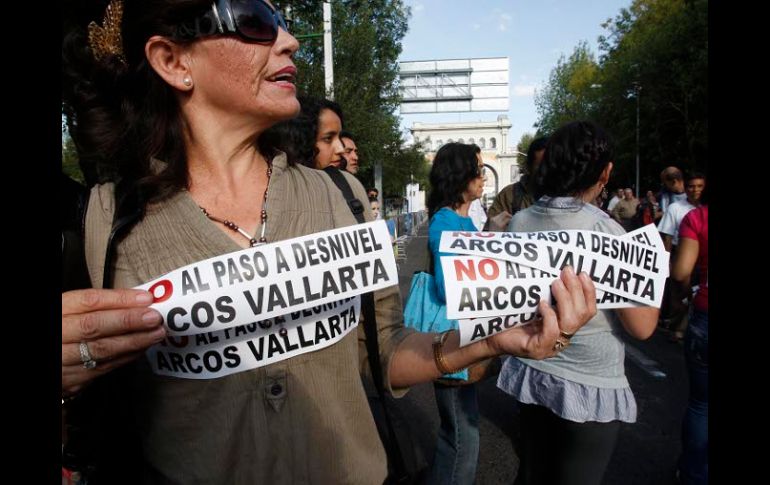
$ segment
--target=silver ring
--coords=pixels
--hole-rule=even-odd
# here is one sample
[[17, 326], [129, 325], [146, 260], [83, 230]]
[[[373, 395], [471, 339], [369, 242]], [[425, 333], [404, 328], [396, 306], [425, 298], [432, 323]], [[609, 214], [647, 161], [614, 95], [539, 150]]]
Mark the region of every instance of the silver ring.
[[82, 362], [85, 369], [92, 369], [96, 367], [97, 363], [92, 357], [90, 353], [86, 342], [82, 340], [79, 344], [79, 348], [80, 356]]

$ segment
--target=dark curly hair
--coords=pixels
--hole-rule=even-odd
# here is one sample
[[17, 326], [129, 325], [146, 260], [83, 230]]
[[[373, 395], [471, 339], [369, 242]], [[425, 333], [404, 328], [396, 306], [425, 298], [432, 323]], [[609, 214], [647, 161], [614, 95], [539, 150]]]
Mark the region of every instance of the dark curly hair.
[[439, 149], [433, 161], [429, 177], [431, 188], [427, 203], [430, 218], [441, 208], [448, 206], [454, 208], [463, 203], [463, 194], [471, 181], [480, 176], [477, 155], [480, 151], [479, 147], [473, 144], [447, 143]]
[[[88, 185], [127, 178], [139, 181], [149, 199], [162, 199], [189, 185], [179, 105], [172, 88], [158, 76], [146, 59], [144, 49], [147, 40], [154, 35], [173, 37], [180, 20], [190, 18], [203, 12], [212, 4], [206, 0], [125, 0], [121, 28], [125, 63], [113, 55], [96, 62], [88, 44], [87, 24], [92, 21], [101, 24], [108, 1], [87, 1], [68, 1], [64, 8], [62, 58], [62, 100], [70, 134], [78, 152], [80, 164]], [[151, 158], [161, 159], [169, 165], [155, 176], [150, 169]]]
[[594, 185], [599, 179], [603, 170], [613, 158], [610, 138], [601, 127], [590, 121], [576, 121], [565, 124], [550, 136], [543, 159], [534, 175], [535, 198], [545, 195], [552, 197], [567, 196], [578, 196]]
[[299, 113], [295, 118], [276, 124], [261, 135], [259, 141], [260, 149], [264, 152], [270, 153], [276, 149], [285, 152], [290, 164], [301, 164], [315, 169], [314, 160], [317, 154], [316, 141], [319, 123], [319, 116], [324, 109], [329, 109], [339, 116], [344, 127], [344, 118], [340, 105], [330, 100], [303, 95], [298, 97], [301, 108]]

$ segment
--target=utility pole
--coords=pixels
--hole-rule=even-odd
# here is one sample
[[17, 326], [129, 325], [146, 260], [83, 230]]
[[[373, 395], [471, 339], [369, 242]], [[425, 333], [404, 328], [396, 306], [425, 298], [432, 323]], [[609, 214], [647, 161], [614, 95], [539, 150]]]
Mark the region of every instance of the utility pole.
[[333, 80], [333, 66], [332, 25], [331, 4], [328, 0], [323, 2], [323, 16], [324, 38], [324, 69], [325, 87], [327, 98], [334, 101]]
[[634, 90], [637, 104], [636, 113], [636, 156], [635, 191], [637, 200], [639, 199], [640, 191], [639, 185], [640, 169], [640, 155], [639, 151], [640, 145], [640, 92], [642, 88], [638, 82], [634, 82]]
[[[378, 201], [381, 205], [381, 207], [385, 207], [382, 205], [384, 198], [382, 179], [382, 160], [376, 160], [373, 167], [374, 169], [374, 185], [378, 192]], [[384, 208], [383, 213], [384, 215]]]

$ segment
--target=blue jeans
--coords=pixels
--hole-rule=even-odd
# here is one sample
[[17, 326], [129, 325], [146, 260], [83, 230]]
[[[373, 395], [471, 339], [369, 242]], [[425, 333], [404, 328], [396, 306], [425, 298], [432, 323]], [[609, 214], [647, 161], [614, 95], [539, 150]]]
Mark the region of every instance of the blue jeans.
[[441, 421], [435, 454], [429, 478], [427, 483], [431, 485], [469, 485], [475, 482], [479, 448], [479, 412], [478, 408], [476, 384], [461, 386], [445, 386], [439, 383], [434, 383], [434, 391]]
[[683, 450], [679, 465], [681, 482], [685, 484], [708, 484], [708, 313], [693, 310], [685, 336], [685, 358], [688, 369], [690, 385], [690, 393], [687, 410], [683, 422], [682, 436]]

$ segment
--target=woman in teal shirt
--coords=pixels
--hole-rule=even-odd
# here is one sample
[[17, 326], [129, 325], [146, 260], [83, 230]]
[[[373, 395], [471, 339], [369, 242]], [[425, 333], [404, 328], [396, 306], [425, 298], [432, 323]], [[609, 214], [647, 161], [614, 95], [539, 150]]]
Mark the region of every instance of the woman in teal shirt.
[[[484, 170], [479, 148], [475, 145], [467, 145], [459, 143], [448, 143], [439, 149], [434, 160], [430, 174], [431, 190], [427, 204], [430, 218], [429, 233], [429, 244], [431, 263], [440, 300], [446, 304], [443, 273], [439, 257], [449, 255], [438, 251], [442, 231], [478, 231], [467, 212], [472, 201], [482, 196], [484, 184]], [[479, 417], [476, 384], [448, 385], [434, 380], [434, 391], [441, 421], [433, 464], [429, 480], [429, 484], [473, 484], [475, 479], [479, 445]], [[467, 374], [465, 370], [452, 375]]]

